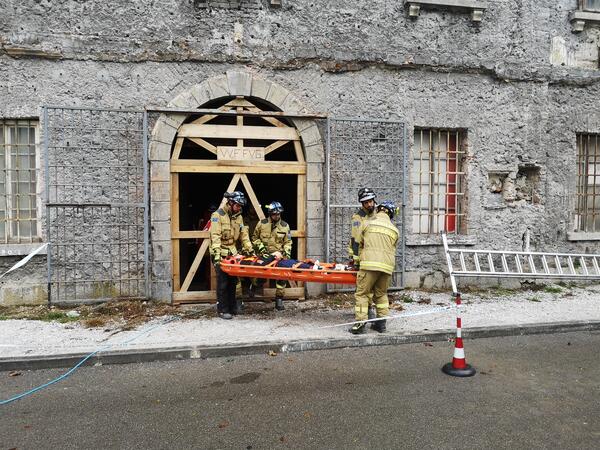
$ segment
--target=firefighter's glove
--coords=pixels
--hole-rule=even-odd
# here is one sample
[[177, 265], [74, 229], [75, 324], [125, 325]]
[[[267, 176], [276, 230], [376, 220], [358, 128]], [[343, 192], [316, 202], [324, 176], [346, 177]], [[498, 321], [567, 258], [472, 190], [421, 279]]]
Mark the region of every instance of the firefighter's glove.
[[242, 250], [242, 254], [246, 256], [255, 256], [253, 249], [245, 248], [247, 249]]
[[270, 254], [275, 257], [276, 260], [280, 260], [283, 259], [283, 254], [281, 252], [277, 251], [274, 252]]
[[220, 267], [221, 259], [220, 255], [216, 254], [214, 255], [213, 256], [213, 264], [216, 269], [219, 269]]

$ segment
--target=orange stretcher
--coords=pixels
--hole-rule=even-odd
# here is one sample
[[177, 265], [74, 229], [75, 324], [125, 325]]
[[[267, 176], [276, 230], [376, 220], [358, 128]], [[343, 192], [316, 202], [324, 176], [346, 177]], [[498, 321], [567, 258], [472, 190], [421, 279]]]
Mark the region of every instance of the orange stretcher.
[[353, 270], [335, 270], [336, 264], [330, 263], [318, 263], [319, 269], [304, 269], [293, 267], [275, 267], [275, 261], [265, 266], [241, 264], [241, 261], [250, 258], [236, 257], [230, 257], [222, 260], [220, 267], [223, 271], [232, 276], [256, 278], [295, 281], [338, 284], [348, 284], [355, 285], [357, 272]]

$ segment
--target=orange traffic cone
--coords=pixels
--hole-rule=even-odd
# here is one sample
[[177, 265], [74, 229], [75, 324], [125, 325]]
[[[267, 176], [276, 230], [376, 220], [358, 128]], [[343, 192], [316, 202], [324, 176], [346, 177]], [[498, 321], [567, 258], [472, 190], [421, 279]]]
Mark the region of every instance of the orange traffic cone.
[[[448, 375], [460, 377], [467, 377], [475, 375], [476, 371], [475, 369], [466, 363], [461, 330], [462, 324], [458, 309], [457, 310], [457, 334], [452, 362], [446, 364], [442, 367], [442, 371]], [[458, 308], [461, 305], [461, 293], [456, 293], [456, 304]]]

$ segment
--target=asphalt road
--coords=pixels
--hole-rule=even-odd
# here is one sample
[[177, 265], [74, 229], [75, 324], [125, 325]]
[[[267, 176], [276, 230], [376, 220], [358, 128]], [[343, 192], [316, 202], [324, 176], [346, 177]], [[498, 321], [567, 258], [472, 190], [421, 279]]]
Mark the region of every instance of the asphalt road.
[[[465, 448], [556, 449], [600, 449], [600, 332], [485, 339], [465, 342], [467, 360], [480, 371], [474, 378], [454, 378], [444, 375], [439, 368], [451, 359], [451, 343], [421, 344], [203, 360], [82, 368], [69, 378], [22, 400], [0, 407], [0, 449], [81, 448], [218, 448], [251, 449], [291, 448], [297, 449], [404, 448], [433, 449]], [[4, 399], [58, 376], [63, 370], [40, 370], [12, 376], [7, 372], [0, 373], [0, 399]]]

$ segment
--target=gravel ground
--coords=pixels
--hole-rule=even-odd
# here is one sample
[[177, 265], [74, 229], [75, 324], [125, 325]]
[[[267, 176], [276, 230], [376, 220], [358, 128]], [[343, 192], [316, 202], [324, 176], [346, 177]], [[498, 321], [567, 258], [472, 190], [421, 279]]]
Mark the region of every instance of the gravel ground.
[[[161, 348], [186, 345], [219, 346], [231, 344], [335, 338], [347, 335], [348, 326], [333, 326], [353, 321], [352, 295], [340, 295], [326, 299], [298, 302], [287, 302], [285, 312], [274, 312], [272, 304], [260, 303], [247, 304], [245, 314], [229, 321], [215, 318], [214, 306], [181, 307], [178, 311], [189, 315], [181, 317], [168, 314], [142, 321], [136, 326], [128, 325], [118, 318], [99, 327], [87, 327], [81, 322], [64, 323], [23, 319], [18, 320], [10, 319], [0, 320], [0, 357], [16, 357], [90, 352], [104, 345], [111, 350], [142, 348]], [[600, 320], [600, 286], [591, 286], [584, 288], [549, 288], [533, 291], [510, 291], [497, 289], [463, 294], [463, 328], [494, 326], [503, 326], [584, 320]], [[389, 333], [414, 334], [452, 329], [455, 325], [454, 310], [439, 311], [442, 307], [452, 305], [452, 299], [448, 293], [435, 293], [420, 291], [405, 291], [394, 296], [391, 314], [402, 316], [388, 322]]]

